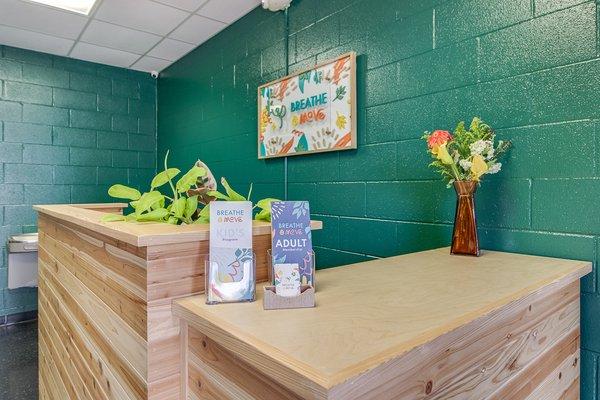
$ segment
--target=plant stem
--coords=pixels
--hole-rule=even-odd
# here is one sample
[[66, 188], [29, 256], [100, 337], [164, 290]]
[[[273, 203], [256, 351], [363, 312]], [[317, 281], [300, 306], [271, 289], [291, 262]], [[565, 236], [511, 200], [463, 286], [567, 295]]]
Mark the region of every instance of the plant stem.
[[451, 165], [451, 169], [455, 177], [455, 180], [460, 181], [460, 173], [455, 163], [452, 163]]
[[167, 163], [170, 150], [167, 150], [164, 162], [164, 166], [165, 174], [166, 172], [168, 178], [169, 184], [173, 192], [174, 196], [172, 202], [177, 201], [178, 197], [176, 190], [173, 184], [170, 176], [167, 171], [168, 171]]

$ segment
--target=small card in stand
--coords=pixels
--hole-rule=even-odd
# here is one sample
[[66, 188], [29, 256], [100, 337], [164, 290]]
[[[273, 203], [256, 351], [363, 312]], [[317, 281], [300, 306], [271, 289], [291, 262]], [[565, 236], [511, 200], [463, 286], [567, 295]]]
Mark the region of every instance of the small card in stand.
[[209, 304], [229, 302], [253, 301], [255, 297], [255, 280], [254, 255], [252, 249], [252, 203], [245, 201], [236, 202], [212, 201], [210, 205], [210, 230], [209, 257], [206, 274], [207, 284], [206, 297]]
[[292, 297], [300, 295], [301, 291], [301, 284], [299, 268], [298, 264], [277, 264], [275, 267], [274, 275], [276, 294], [283, 297]]
[[272, 231], [272, 262], [274, 267], [278, 264], [297, 264], [299, 268], [301, 284], [306, 285], [313, 285], [313, 258], [309, 203], [306, 201], [273, 201], [271, 205]]

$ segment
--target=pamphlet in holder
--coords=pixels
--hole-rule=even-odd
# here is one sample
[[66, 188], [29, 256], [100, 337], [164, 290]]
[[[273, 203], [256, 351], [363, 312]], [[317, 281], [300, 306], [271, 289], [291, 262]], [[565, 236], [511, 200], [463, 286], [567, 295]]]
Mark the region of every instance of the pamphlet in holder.
[[270, 249], [266, 251], [269, 264], [269, 285], [264, 287], [263, 308], [266, 310], [315, 307], [315, 264], [315, 256], [313, 251], [310, 251], [308, 256], [304, 261], [304, 265], [295, 267], [304, 271], [303, 275], [306, 276], [308, 271], [311, 271], [312, 282], [300, 282], [299, 294], [294, 296], [283, 296], [278, 294], [277, 285], [280, 282], [276, 282], [280, 277], [277, 276], [277, 266], [283, 264], [278, 264], [274, 258]]
[[[222, 266], [216, 261], [211, 261], [209, 256], [205, 256], [206, 300], [206, 304], [214, 304], [240, 302], [251, 302], [255, 300], [256, 284], [256, 256], [253, 252], [251, 259], [245, 258], [234, 262], [233, 265]], [[223, 274], [223, 271], [232, 269], [237, 270], [241, 272], [241, 279], [236, 281], [230, 274]]]

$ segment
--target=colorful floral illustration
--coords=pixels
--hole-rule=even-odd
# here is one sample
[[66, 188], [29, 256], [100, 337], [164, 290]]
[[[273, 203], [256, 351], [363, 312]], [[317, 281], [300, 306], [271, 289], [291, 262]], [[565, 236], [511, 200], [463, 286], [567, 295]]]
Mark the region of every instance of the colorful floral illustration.
[[333, 61], [276, 82], [262, 86], [259, 91], [259, 158], [266, 158], [325, 151], [339, 150], [356, 148], [355, 131], [356, 124], [354, 110], [355, 87], [353, 87], [355, 68], [354, 54], [350, 53]]

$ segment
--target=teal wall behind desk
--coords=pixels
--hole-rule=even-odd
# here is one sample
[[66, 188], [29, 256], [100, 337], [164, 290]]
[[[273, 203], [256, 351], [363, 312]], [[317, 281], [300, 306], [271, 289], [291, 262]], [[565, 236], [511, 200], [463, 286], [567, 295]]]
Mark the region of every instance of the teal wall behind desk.
[[155, 172], [156, 160], [156, 82], [148, 74], [9, 47], [0, 46], [0, 250], [0, 325], [3, 316], [37, 310], [37, 289], [7, 289], [7, 265], [6, 242], [9, 235], [36, 231], [36, 214], [32, 209], [33, 204], [102, 202], [109, 201], [106, 191], [110, 184], [120, 182], [145, 187]]
[[[257, 196], [270, 195], [309, 200], [315, 217], [324, 220], [325, 229], [315, 235], [319, 265], [323, 267], [449, 245], [456, 196], [427, 167], [429, 160], [420, 137], [425, 129], [452, 129], [457, 121], [479, 115], [496, 129], [500, 137], [512, 139], [515, 144], [499, 176], [488, 176], [478, 192], [478, 215], [482, 248], [597, 261], [600, 250], [600, 69], [597, 2], [587, 0], [380, 0], [376, 1], [294, 0], [287, 23], [284, 13], [273, 14], [258, 8], [164, 71], [158, 85], [159, 157], [171, 148], [173, 164], [184, 168], [198, 158], [206, 160], [218, 176], [226, 175], [241, 191], [254, 181]], [[256, 160], [257, 124], [256, 88], [261, 84], [322, 61], [351, 50], [358, 53], [358, 150], [288, 158], [263, 161]], [[596, 271], [582, 282], [582, 399], [598, 399], [597, 370], [600, 348], [600, 299]]]

